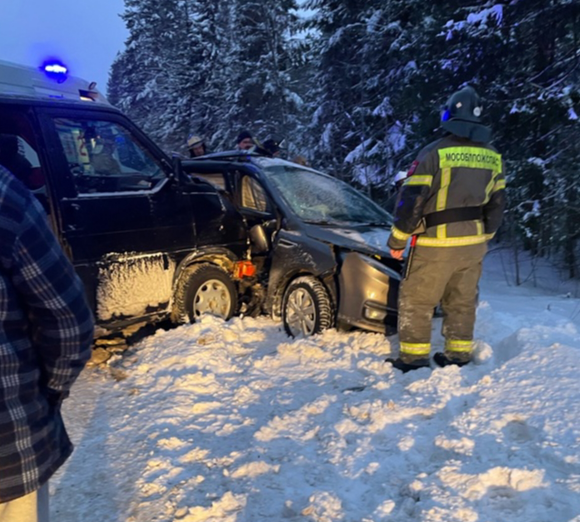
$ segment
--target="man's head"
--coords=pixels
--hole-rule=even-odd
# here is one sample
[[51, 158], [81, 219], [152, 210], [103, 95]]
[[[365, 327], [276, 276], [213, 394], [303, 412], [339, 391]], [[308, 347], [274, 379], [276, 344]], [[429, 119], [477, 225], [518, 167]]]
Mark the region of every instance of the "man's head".
[[466, 138], [480, 142], [489, 142], [491, 138], [491, 130], [483, 124], [480, 117], [483, 109], [480, 98], [475, 90], [471, 87], [467, 86], [456, 92], [450, 97], [444, 107], [441, 117], [441, 126], [449, 132], [457, 136]]
[[238, 136], [236, 141], [238, 150], [247, 150], [251, 149], [254, 145], [254, 141], [252, 136], [249, 131], [243, 130]]
[[200, 136], [195, 135], [191, 135], [187, 141], [187, 146], [191, 157], [195, 157], [202, 156], [206, 154], [206, 149], [205, 144], [203, 140]]

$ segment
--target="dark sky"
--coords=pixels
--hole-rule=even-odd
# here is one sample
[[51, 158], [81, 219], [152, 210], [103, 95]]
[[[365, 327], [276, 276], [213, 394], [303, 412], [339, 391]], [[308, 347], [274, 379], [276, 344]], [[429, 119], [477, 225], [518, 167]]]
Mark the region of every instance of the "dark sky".
[[97, 1], [77, 0], [0, 0], [0, 60], [8, 61], [33, 66], [40, 66], [46, 57], [55, 56], [68, 66], [71, 74], [97, 83], [99, 90], [106, 92], [109, 68], [117, 53], [124, 48], [124, 42], [128, 34], [119, 14], [124, 10], [124, 0], [101, 0]]

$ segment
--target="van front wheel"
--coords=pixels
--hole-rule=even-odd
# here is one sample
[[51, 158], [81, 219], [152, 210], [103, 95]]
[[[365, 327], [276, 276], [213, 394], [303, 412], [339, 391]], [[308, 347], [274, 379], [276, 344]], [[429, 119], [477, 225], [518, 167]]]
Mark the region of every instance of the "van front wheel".
[[304, 337], [316, 334], [333, 326], [333, 319], [332, 302], [324, 285], [318, 280], [311, 276], [302, 276], [291, 282], [285, 292], [282, 309], [282, 318], [285, 331], [290, 337]]
[[194, 322], [200, 319], [202, 315], [212, 315], [227, 320], [231, 318], [237, 309], [237, 291], [234, 283], [228, 274], [221, 268], [208, 263], [201, 263], [188, 268], [181, 278], [182, 282], [176, 292], [175, 303], [173, 314], [174, 322]]

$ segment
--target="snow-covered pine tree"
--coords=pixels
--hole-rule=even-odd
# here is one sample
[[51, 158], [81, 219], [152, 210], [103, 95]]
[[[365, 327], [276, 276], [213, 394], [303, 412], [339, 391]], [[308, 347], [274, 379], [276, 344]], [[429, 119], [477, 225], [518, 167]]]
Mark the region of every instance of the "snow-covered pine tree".
[[377, 0], [368, 1], [363, 4], [342, 2], [338, 0], [314, 0], [306, 4], [317, 13], [312, 22], [316, 38], [312, 52], [312, 61], [316, 67], [309, 102], [312, 107], [313, 118], [309, 129], [315, 148], [314, 153], [323, 165], [332, 164], [334, 172], [346, 179], [351, 179], [366, 188], [367, 192], [380, 199], [380, 192], [387, 190], [396, 171], [408, 167], [419, 146], [423, 145], [424, 117], [433, 122], [431, 114], [433, 90], [425, 79], [420, 67], [420, 62], [429, 59], [429, 40], [425, 37], [426, 25], [434, 26], [435, 22], [429, 15], [432, 6], [417, 0], [393, 0], [387, 3]]
[[227, 122], [227, 114], [229, 110], [225, 85], [231, 72], [236, 37], [234, 28], [235, 5], [230, 2], [216, 2], [212, 0], [189, 0], [193, 30], [196, 34], [196, 40], [191, 52], [195, 57], [195, 74], [198, 79], [196, 87], [190, 86], [195, 93], [193, 116], [189, 122], [191, 132], [198, 134], [204, 137], [211, 150], [232, 148], [232, 144], [229, 140], [229, 126]]
[[134, 119], [161, 145], [167, 150], [178, 150], [185, 141], [194, 115], [196, 94], [200, 90], [202, 82], [196, 64], [200, 60], [195, 53], [198, 35], [192, 27], [188, 0], [126, 0], [124, 17], [129, 33], [125, 51], [118, 56], [112, 68], [109, 83], [109, 100], [126, 112]]
[[428, 4], [414, 0], [393, 0], [387, 3], [377, 0], [367, 2], [363, 19], [364, 27], [363, 43], [359, 59], [363, 65], [359, 99], [364, 100], [364, 104], [354, 109], [365, 123], [364, 140], [347, 158], [356, 157], [359, 150], [364, 150], [364, 171], [368, 172], [367, 180], [376, 190], [370, 192], [378, 199], [382, 199], [380, 194], [391, 189], [392, 179], [398, 170], [407, 170], [417, 151], [423, 144], [424, 137], [421, 131], [425, 116], [429, 119], [429, 113], [425, 111], [426, 106], [430, 109], [430, 98], [425, 101], [424, 82], [421, 69], [421, 60], [428, 55], [428, 42], [425, 36], [425, 25], [429, 23]]
[[569, 0], [533, 0], [528, 2], [517, 1], [506, 4], [488, 1], [475, 6], [457, 2], [453, 12], [447, 10], [451, 3], [438, 16], [435, 10], [433, 16], [442, 22], [445, 45], [431, 35], [427, 36], [433, 42], [432, 51], [443, 70], [438, 79], [439, 85], [454, 81], [458, 84], [469, 83], [479, 90], [489, 108], [489, 119], [494, 129], [495, 142], [506, 158], [510, 207], [508, 215], [519, 231], [525, 246], [534, 253], [547, 254], [551, 247], [563, 246], [566, 252], [568, 269], [573, 273], [576, 262], [573, 254], [576, 250], [579, 236], [577, 230], [580, 215], [574, 201], [578, 201], [579, 180], [577, 143], [580, 137], [578, 120], [580, 73], [579, 65], [580, 3]]
[[296, 17], [294, 0], [278, 0], [266, 3], [250, 0], [237, 0], [227, 3], [204, 0], [127, 0], [124, 17], [130, 34], [126, 48], [113, 65], [109, 86], [109, 99], [129, 114], [168, 150], [184, 150], [183, 143], [190, 132], [203, 135], [214, 149], [231, 148], [240, 129], [247, 127], [264, 139], [270, 134], [291, 139], [296, 134], [300, 115], [301, 98], [294, 88], [293, 69], [299, 60], [289, 38], [295, 30]]
[[255, 0], [234, 0], [233, 4], [233, 16], [230, 30], [233, 37], [228, 53], [229, 62], [226, 74], [222, 75], [225, 106], [219, 112], [224, 116], [219, 133], [233, 145], [239, 130], [248, 129], [262, 141], [272, 135], [292, 141], [297, 128], [301, 105], [301, 98], [295, 88], [292, 77], [293, 70], [297, 62], [289, 39], [296, 30], [295, 0], [273, 0], [266, 2]]
[[310, 85], [309, 107], [312, 117], [308, 130], [312, 142], [308, 152], [314, 166], [322, 167], [328, 172], [342, 179], [352, 179], [352, 170], [345, 162], [345, 157], [361, 144], [361, 122], [357, 120], [354, 111], [361, 102], [356, 88], [361, 82], [361, 69], [359, 61], [364, 30], [362, 22], [365, 9], [361, 3], [336, 0], [309, 0], [304, 7], [314, 12], [308, 23], [307, 29], [314, 35], [309, 58], [313, 70]]

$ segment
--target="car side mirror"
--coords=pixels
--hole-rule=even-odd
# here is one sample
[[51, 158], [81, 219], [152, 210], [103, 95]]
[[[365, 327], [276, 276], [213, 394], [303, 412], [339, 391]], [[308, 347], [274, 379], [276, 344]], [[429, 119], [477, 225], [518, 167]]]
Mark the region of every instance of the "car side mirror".
[[270, 249], [270, 243], [266, 229], [265, 225], [259, 224], [255, 225], [250, 229], [249, 234], [252, 246], [252, 252], [258, 254], [267, 253]]

